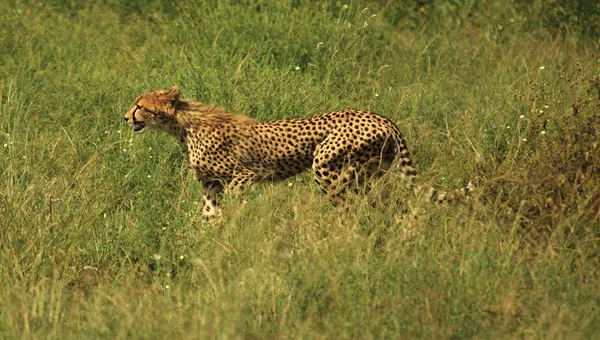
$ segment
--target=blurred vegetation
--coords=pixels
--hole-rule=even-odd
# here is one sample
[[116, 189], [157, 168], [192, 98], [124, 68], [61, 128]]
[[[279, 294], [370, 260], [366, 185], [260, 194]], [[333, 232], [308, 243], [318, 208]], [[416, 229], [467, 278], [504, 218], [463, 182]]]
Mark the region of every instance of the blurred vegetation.
[[[600, 253], [600, 3], [596, 1], [288, 1], [38, 1], [0, 2], [0, 299], [0, 338], [145, 338], [336, 338], [459, 337], [596, 338], [600, 336]], [[204, 223], [197, 204], [202, 191], [185, 167], [183, 153], [173, 138], [157, 132], [134, 137], [121, 118], [139, 92], [179, 84], [186, 97], [214, 103], [261, 120], [305, 117], [349, 106], [376, 111], [395, 121], [405, 135], [423, 181], [450, 191], [474, 180], [479, 187], [471, 199], [457, 206], [433, 205], [396, 187], [389, 206], [373, 208], [368, 197], [351, 197], [343, 211], [328, 204], [307, 173], [279, 184], [255, 186], [240, 202], [225, 196], [223, 227]]]

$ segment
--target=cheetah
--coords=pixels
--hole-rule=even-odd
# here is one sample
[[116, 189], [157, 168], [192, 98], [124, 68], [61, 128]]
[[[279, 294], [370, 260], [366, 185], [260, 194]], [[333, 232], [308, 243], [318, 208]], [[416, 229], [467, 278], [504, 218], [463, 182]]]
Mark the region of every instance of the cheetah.
[[[246, 116], [235, 115], [218, 106], [200, 103], [181, 98], [179, 88], [175, 86], [169, 89], [160, 89], [144, 93], [137, 97], [124, 118], [137, 134], [152, 128], [164, 131], [176, 137], [184, 147], [191, 170], [203, 188], [203, 215], [208, 221], [219, 214], [218, 197], [222, 191], [228, 190], [236, 195], [248, 188], [251, 184], [266, 181], [280, 181], [310, 169], [315, 180], [321, 190], [335, 201], [344, 195], [348, 187], [356, 185], [360, 188], [369, 178], [380, 177], [394, 167], [409, 186], [413, 184], [417, 175], [404, 139], [398, 127], [391, 121], [375, 113], [350, 109], [332, 112], [310, 118], [261, 122]], [[431, 193], [431, 197], [440, 201], [445, 199], [444, 194]]]

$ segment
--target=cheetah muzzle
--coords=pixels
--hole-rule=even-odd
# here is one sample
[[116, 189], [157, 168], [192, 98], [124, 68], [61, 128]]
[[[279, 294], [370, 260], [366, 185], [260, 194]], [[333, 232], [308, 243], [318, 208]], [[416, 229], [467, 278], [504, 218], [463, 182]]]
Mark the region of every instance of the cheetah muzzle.
[[143, 123], [139, 122], [134, 122], [133, 127], [133, 131], [136, 133], [142, 132], [142, 130], [147, 126]]

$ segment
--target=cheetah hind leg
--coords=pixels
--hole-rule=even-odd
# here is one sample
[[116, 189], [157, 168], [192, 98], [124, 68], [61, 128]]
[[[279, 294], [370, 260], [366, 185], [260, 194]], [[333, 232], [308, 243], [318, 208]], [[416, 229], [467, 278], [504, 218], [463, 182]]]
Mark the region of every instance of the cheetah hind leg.
[[321, 190], [327, 197], [334, 206], [338, 206], [345, 202], [348, 194], [358, 194], [369, 191], [370, 187], [367, 182], [373, 175], [365, 169], [357, 165], [351, 165], [338, 170], [331, 171], [331, 167], [326, 174], [313, 172], [313, 177]]
[[336, 206], [342, 202], [346, 189], [344, 185], [347, 181], [348, 175], [343, 176], [342, 171], [333, 168], [329, 168], [326, 164], [321, 165], [317, 163], [313, 163], [312, 172], [313, 178], [324, 195]]

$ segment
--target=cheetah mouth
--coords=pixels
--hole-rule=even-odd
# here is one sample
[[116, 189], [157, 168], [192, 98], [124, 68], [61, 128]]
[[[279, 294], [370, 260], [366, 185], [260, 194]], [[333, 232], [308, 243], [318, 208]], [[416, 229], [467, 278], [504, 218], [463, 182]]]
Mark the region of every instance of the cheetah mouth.
[[147, 126], [144, 123], [140, 122], [134, 122], [133, 127], [133, 131], [136, 132], [140, 132]]

